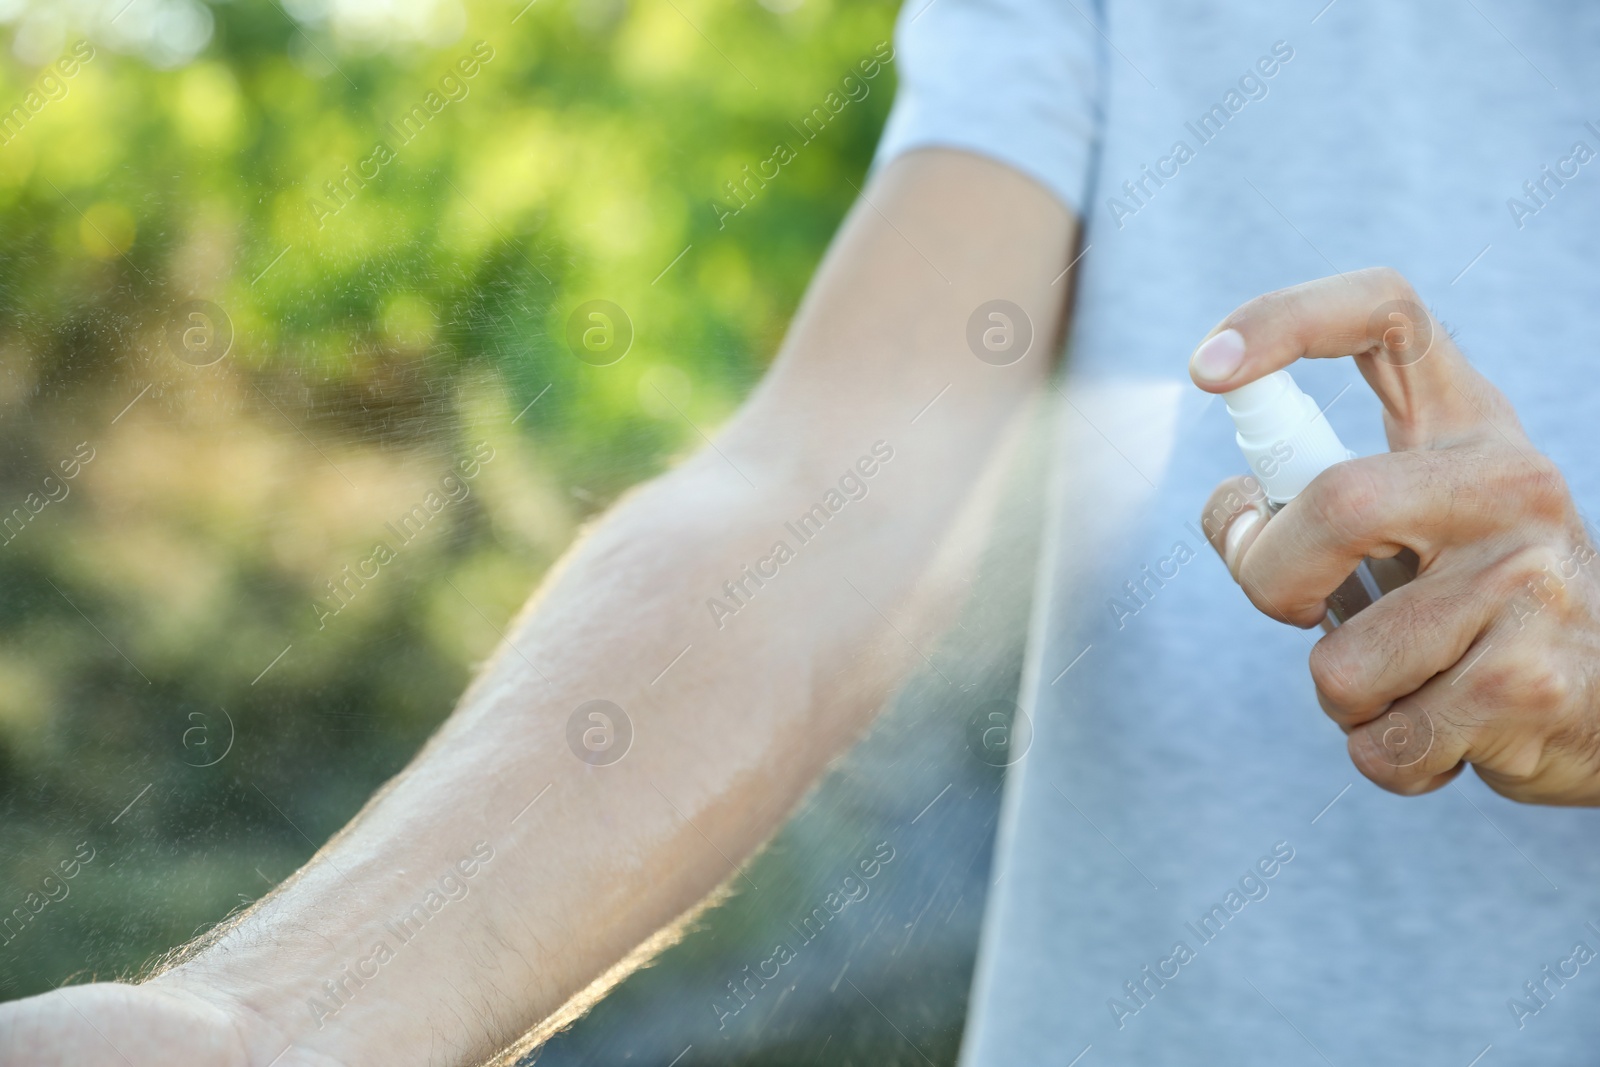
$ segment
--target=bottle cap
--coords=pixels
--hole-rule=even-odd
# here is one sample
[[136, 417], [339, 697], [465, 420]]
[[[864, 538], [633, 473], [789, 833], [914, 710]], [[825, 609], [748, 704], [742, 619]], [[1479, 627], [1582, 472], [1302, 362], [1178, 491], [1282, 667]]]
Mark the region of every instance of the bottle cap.
[[1351, 457], [1312, 398], [1303, 392], [1286, 370], [1280, 370], [1222, 395], [1237, 430], [1236, 441], [1271, 503], [1282, 505], [1295, 497], [1322, 471]]

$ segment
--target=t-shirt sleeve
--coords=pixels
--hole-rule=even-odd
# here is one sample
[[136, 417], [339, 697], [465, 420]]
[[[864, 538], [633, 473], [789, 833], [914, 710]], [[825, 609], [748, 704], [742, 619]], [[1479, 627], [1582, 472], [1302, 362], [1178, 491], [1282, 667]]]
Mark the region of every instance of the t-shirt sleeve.
[[898, 90], [874, 160], [875, 169], [913, 148], [938, 146], [964, 149], [1002, 161], [1040, 182], [1076, 212], [1082, 212], [1094, 142], [1099, 130], [1102, 49], [1097, 28], [1087, 20], [1099, 17], [1095, 0], [905, 0], [895, 31]]

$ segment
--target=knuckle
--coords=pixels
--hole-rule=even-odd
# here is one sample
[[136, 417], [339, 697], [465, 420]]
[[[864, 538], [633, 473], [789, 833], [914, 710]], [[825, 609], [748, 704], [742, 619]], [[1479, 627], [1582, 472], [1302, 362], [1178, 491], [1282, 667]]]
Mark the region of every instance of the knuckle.
[[1570, 706], [1574, 693], [1572, 674], [1549, 652], [1539, 652], [1534, 655], [1524, 674], [1522, 681], [1523, 702], [1528, 707], [1544, 711], [1559, 711]]
[[1458, 762], [1460, 744], [1450, 739], [1456, 727], [1449, 725], [1441, 735], [1434, 718], [1413, 700], [1398, 701], [1383, 715], [1351, 732], [1347, 741], [1347, 751], [1353, 763], [1362, 774], [1385, 789], [1404, 795], [1415, 795], [1433, 788], [1438, 775]]
[[1379, 266], [1370, 268], [1363, 272], [1369, 275], [1374, 288], [1386, 300], [1408, 300], [1415, 301], [1417, 297], [1416, 291], [1409, 281], [1398, 269], [1388, 266]]
[[1347, 740], [1347, 751], [1352, 763], [1361, 774], [1375, 784], [1388, 791], [1403, 794], [1408, 792], [1407, 785], [1419, 777], [1413, 767], [1397, 767], [1388, 758], [1381, 744], [1369, 729], [1357, 729], [1350, 734]]
[[1380, 515], [1384, 497], [1381, 486], [1368, 464], [1345, 462], [1333, 466], [1315, 478], [1307, 490], [1313, 515], [1319, 522], [1348, 539], [1351, 531], [1371, 529]]
[[1509, 695], [1517, 691], [1520, 671], [1510, 660], [1497, 663], [1484, 665], [1479, 668], [1473, 687], [1477, 696], [1492, 710], [1499, 711], [1507, 708]]
[[1364, 683], [1364, 674], [1360, 660], [1351, 654], [1348, 641], [1334, 641], [1338, 631], [1314, 644], [1309, 660], [1309, 668], [1315, 687], [1334, 708], [1344, 712], [1352, 711], [1360, 707], [1368, 695], [1369, 689]]
[[1534, 454], [1526, 457], [1526, 463], [1532, 467], [1532, 471], [1523, 470], [1518, 482], [1523, 510], [1534, 517], [1547, 520], [1556, 520], [1564, 517], [1567, 512], [1570, 494], [1563, 474], [1554, 462], [1541, 454]]
[[1517, 654], [1490, 665], [1479, 677], [1476, 688], [1493, 709], [1515, 708], [1536, 711], [1554, 711], [1567, 707], [1573, 695], [1573, 685], [1570, 673], [1550, 654], [1538, 649], [1521, 649]]
[[1563, 556], [1549, 544], [1525, 545], [1509, 553], [1490, 568], [1489, 584], [1494, 593], [1504, 599], [1516, 601], [1538, 613], [1553, 611], [1555, 618], [1563, 618], [1572, 605], [1573, 593], [1559, 572], [1564, 562]]

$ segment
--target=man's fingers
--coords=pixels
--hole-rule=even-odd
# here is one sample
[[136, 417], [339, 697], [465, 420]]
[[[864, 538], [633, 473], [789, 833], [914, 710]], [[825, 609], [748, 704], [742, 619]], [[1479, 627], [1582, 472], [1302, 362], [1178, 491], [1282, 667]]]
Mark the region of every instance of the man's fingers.
[[1303, 358], [1354, 356], [1362, 373], [1383, 403], [1390, 420], [1391, 443], [1394, 448], [1418, 447], [1457, 437], [1490, 422], [1515, 421], [1500, 394], [1469, 365], [1445, 330], [1437, 323], [1402, 276], [1389, 268], [1373, 268], [1320, 279], [1260, 296], [1244, 304], [1223, 320], [1197, 349], [1190, 363], [1191, 375], [1200, 387], [1216, 394], [1237, 388]]
[[[1584, 723], [1570, 721], [1551, 725], [1548, 709], [1568, 706], [1571, 687], [1580, 684], [1545, 644], [1530, 645], [1519, 629], [1505, 621], [1484, 631], [1464, 652], [1458, 666], [1436, 675], [1409, 696], [1399, 700], [1370, 721], [1351, 730], [1347, 741], [1351, 758], [1362, 773], [1384, 788], [1410, 796], [1441, 786], [1461, 763], [1472, 763], [1492, 786], [1524, 800], [1549, 803], [1572, 802], [1572, 797], [1596, 795], [1591, 782], [1597, 765], [1590, 731]], [[1549, 759], [1553, 750], [1563, 750], [1579, 758]]]
[[[1235, 570], [1243, 586], [1259, 589], [1277, 609], [1267, 613], [1302, 626], [1317, 615], [1323, 602], [1365, 557], [1388, 558], [1407, 548], [1416, 554], [1424, 572], [1443, 554], [1467, 546], [1500, 543], [1506, 534], [1538, 527], [1553, 529], [1564, 523], [1570, 497], [1558, 470], [1540, 454], [1514, 455], [1498, 437], [1471, 447], [1386, 453], [1345, 461], [1322, 472], [1263, 529]], [[1520, 561], [1508, 555], [1507, 568], [1514, 571]]]
[[1438, 674], [1447, 674], [1447, 687], [1464, 697], [1468, 690], [1453, 684], [1458, 675], [1464, 676], [1472, 665], [1461, 658], [1504, 606], [1504, 597], [1484, 583], [1465, 582], [1452, 575], [1426, 575], [1389, 593], [1321, 639], [1310, 654], [1310, 670], [1323, 710], [1342, 727], [1358, 727], [1381, 716], [1391, 704], [1418, 690]]
[[1396, 703], [1373, 720], [1348, 732], [1347, 745], [1350, 758], [1360, 772], [1380, 787], [1402, 795], [1415, 796], [1440, 788], [1460, 773], [1469, 744], [1463, 726], [1435, 708], [1430, 709], [1423, 700], [1413, 697]]
[[1315, 626], [1325, 614], [1321, 609], [1289, 615], [1270, 596], [1241, 572], [1242, 562], [1249, 557], [1252, 546], [1267, 526], [1270, 517], [1264, 492], [1254, 477], [1241, 476], [1221, 482], [1209, 499], [1202, 517], [1202, 526], [1210, 543], [1255, 606], [1270, 617], [1305, 627]]
[[1521, 460], [1507, 462], [1502, 447], [1488, 442], [1482, 449], [1392, 452], [1350, 460], [1327, 469], [1271, 519], [1234, 568], [1235, 577], [1268, 597], [1277, 610], [1263, 609], [1284, 621], [1304, 625], [1319, 614], [1322, 603], [1365, 557], [1388, 558], [1404, 548], [1415, 552], [1425, 568], [1446, 549], [1494, 539], [1510, 522], [1553, 518], [1564, 504], [1564, 487], [1558, 478], [1537, 477]]

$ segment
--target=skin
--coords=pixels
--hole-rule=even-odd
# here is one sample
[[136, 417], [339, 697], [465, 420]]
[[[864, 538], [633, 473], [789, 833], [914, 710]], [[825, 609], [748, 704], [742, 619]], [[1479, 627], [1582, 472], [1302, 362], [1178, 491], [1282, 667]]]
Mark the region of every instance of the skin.
[[[0, 1007], [0, 1066], [85, 1064], [312, 1067], [482, 1062], [529, 1031], [546, 1033], [636, 966], [768, 838], [831, 760], [847, 749], [918, 654], [912, 650], [960, 585], [935, 554], [1026, 401], [1045, 378], [1066, 311], [1064, 275], [1076, 238], [1076, 219], [1043, 188], [1002, 165], [956, 151], [911, 152], [876, 174], [840, 229], [765, 380], [709, 448], [619, 503], [545, 579], [499, 651], [425, 750], [297, 874], [179, 965], [142, 985], [80, 985]], [[757, 559], [880, 439], [895, 450], [854, 500], [719, 629], [705, 603]], [[1020, 304], [1035, 327], [1033, 352], [1006, 368], [982, 363], [966, 346], [967, 317], [995, 297]], [[451, 899], [361, 985], [343, 976], [369, 959], [387, 928], [476, 848], [493, 850]], [[626, 757], [606, 767], [586, 765], [567, 746], [573, 709], [599, 697], [625, 708], [636, 732]], [[317, 1015], [308, 1001], [343, 979], [348, 996], [338, 1011]]]
[[1385, 558], [1409, 548], [1421, 560], [1418, 575], [1316, 642], [1309, 667], [1323, 709], [1347, 733], [1349, 755], [1360, 772], [1385, 789], [1411, 796], [1443, 787], [1470, 763], [1490, 788], [1517, 801], [1562, 805], [1600, 805], [1600, 595], [1594, 549], [1558, 468], [1530, 444], [1505, 396], [1471, 366], [1399, 273], [1372, 268], [1259, 296], [1228, 315], [1207, 338], [1235, 329], [1245, 342], [1239, 368], [1219, 380], [1190, 371], [1208, 392], [1225, 392], [1304, 358], [1351, 357], [1382, 402], [1391, 452], [1336, 464], [1266, 522], [1258, 485], [1235, 478], [1216, 488], [1205, 513], [1233, 518], [1207, 524], [1210, 540], [1255, 606], [1273, 618], [1307, 628], [1323, 620], [1325, 599], [1364, 557]]

